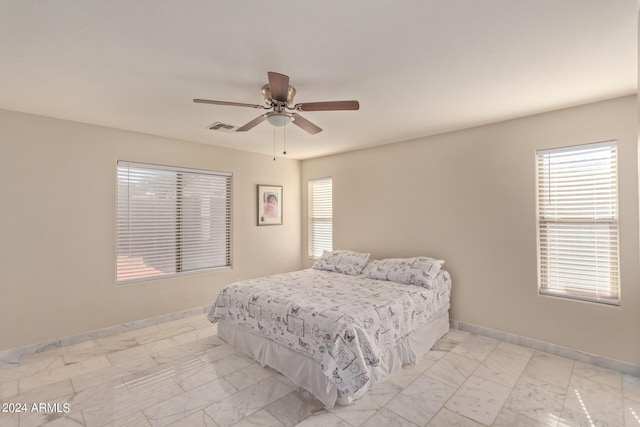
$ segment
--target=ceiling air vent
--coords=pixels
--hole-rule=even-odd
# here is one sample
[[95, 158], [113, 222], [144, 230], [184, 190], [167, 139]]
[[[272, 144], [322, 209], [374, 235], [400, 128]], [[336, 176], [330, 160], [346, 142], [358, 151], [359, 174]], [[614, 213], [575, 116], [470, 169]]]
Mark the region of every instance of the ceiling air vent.
[[221, 122], [216, 122], [207, 127], [209, 128], [207, 129], [221, 131], [232, 133], [236, 131], [236, 127], [232, 125], [223, 123]]

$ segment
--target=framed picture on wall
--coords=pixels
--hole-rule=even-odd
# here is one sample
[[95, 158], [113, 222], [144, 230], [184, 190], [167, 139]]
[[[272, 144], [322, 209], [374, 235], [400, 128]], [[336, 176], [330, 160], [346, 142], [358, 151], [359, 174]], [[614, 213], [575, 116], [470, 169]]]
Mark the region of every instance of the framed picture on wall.
[[282, 208], [283, 204], [283, 186], [263, 185], [257, 185], [257, 226], [268, 225], [279, 225], [283, 224], [283, 212]]

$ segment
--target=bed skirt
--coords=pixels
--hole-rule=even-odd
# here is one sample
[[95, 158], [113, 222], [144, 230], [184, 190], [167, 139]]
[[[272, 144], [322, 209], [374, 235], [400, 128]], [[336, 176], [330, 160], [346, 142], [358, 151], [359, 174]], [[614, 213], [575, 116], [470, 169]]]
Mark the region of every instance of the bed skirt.
[[225, 321], [218, 321], [218, 335], [223, 339], [264, 366], [269, 366], [280, 372], [296, 384], [310, 392], [329, 409], [333, 408], [335, 404], [348, 405], [363, 395], [377, 384], [384, 381], [389, 377], [400, 371], [403, 365], [418, 363], [424, 354], [430, 350], [437, 340], [449, 330], [449, 314], [447, 306], [431, 318], [430, 322], [417, 330], [383, 355], [380, 365], [370, 368], [371, 378], [367, 387], [361, 388], [355, 396], [340, 396], [335, 385], [323, 374], [318, 362], [297, 352], [243, 328], [237, 327]]

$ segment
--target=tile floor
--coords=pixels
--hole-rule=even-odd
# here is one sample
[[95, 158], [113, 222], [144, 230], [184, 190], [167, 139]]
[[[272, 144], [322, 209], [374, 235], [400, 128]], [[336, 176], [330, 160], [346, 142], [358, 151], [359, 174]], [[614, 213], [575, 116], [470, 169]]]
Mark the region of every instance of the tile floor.
[[31, 355], [21, 359], [18, 366], [0, 365], [0, 427], [59, 426], [366, 426], [640, 426], [640, 378], [453, 329], [443, 337], [419, 364], [405, 367], [400, 373], [376, 387], [354, 405], [325, 411], [317, 400], [272, 369], [263, 368], [218, 338], [215, 329], [203, 314]]

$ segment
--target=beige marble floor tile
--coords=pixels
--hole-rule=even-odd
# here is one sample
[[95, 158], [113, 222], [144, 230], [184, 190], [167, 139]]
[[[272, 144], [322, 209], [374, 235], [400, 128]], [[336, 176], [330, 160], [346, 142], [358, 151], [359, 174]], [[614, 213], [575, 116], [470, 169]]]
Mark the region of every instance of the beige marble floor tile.
[[523, 377], [519, 381], [511, 393], [505, 404], [505, 408], [552, 427], [557, 425], [561, 416], [565, 395], [566, 388], [551, 384], [529, 377]]
[[36, 427], [55, 422], [60, 423], [62, 418], [68, 420], [72, 425], [76, 425], [84, 419], [79, 411], [73, 412], [70, 407], [65, 407], [65, 404], [71, 396], [64, 396], [57, 399], [50, 399], [33, 404], [29, 411], [20, 414], [20, 427]]
[[567, 388], [573, 369], [574, 361], [566, 358], [557, 356], [542, 352], [536, 351], [523, 372], [524, 376], [537, 379], [543, 382], [556, 385], [563, 388]]
[[226, 343], [224, 343], [206, 351], [203, 355], [198, 355], [197, 357], [203, 360], [211, 362], [224, 358], [233, 354], [240, 353], [236, 348]]
[[94, 358], [103, 355], [103, 352], [95, 350], [99, 346], [98, 341], [92, 340], [85, 341], [70, 345], [61, 347], [53, 351], [62, 356], [66, 364], [75, 363], [85, 360]]
[[499, 343], [499, 341], [494, 339], [477, 335], [469, 335], [459, 343], [456, 347], [452, 349], [450, 353], [459, 354], [469, 358], [477, 360], [481, 362], [494, 350]]
[[9, 382], [0, 383], [0, 401], [6, 402], [9, 398], [18, 394], [18, 380], [7, 381]]
[[298, 388], [287, 394], [264, 408], [265, 410], [281, 423], [286, 426], [292, 426], [296, 425], [308, 417], [320, 411], [324, 410], [324, 405], [310, 393], [302, 388]]
[[439, 381], [427, 376], [427, 372], [412, 383], [388, 403], [383, 407], [418, 425], [422, 426], [429, 422], [444, 405], [455, 392], [458, 387]]
[[473, 375], [460, 387], [446, 404], [445, 407], [450, 410], [465, 417], [485, 425], [491, 425], [502, 408], [511, 391], [511, 387], [506, 387], [487, 380], [483, 378]]
[[75, 376], [71, 378], [72, 385], [77, 392], [119, 379], [123, 378], [156, 366], [158, 364], [149, 356], [142, 356], [123, 363], [118, 365], [114, 365], [101, 369], [96, 370], [85, 374]]
[[117, 398], [123, 386], [122, 380], [115, 379], [110, 382], [101, 384], [97, 386], [81, 391], [75, 393], [68, 401], [73, 413], [97, 406], [102, 405], [109, 405]]
[[508, 355], [514, 358], [529, 361], [535, 353], [535, 350], [525, 347], [507, 342], [499, 342], [494, 351], [498, 352], [504, 355]]
[[214, 333], [217, 333], [217, 323], [215, 324], [211, 323], [207, 318], [207, 314], [202, 314], [202, 315], [191, 317], [189, 325], [196, 329], [203, 329], [205, 328], [214, 330]]
[[29, 405], [36, 403], [52, 401], [65, 397], [71, 396], [75, 393], [70, 380], [66, 379], [58, 382], [24, 392], [12, 397], [9, 401], [16, 402], [26, 403]]
[[584, 426], [588, 427], [595, 426], [618, 427], [624, 427], [624, 425], [616, 422], [608, 422], [593, 418], [591, 414], [587, 411], [564, 408], [557, 425], [559, 427], [565, 427]]
[[139, 346], [136, 340], [132, 338], [129, 339], [116, 341], [109, 344], [100, 344], [97, 340], [93, 340], [86, 343], [87, 345], [67, 350], [63, 350], [61, 353], [66, 364], [75, 363], [116, 352]]
[[168, 426], [170, 427], [219, 427], [205, 412], [201, 410], [187, 417], [173, 423]]
[[367, 395], [379, 406], [377, 407], [382, 407], [401, 392], [404, 389], [388, 381], [381, 383], [377, 384], [373, 389], [368, 391]]
[[463, 384], [470, 375], [477, 369], [480, 364], [478, 360], [469, 358], [462, 355], [450, 352], [431, 366], [424, 374], [434, 379], [452, 386], [457, 387]]
[[206, 363], [198, 358], [191, 355], [180, 359], [180, 363], [174, 365], [172, 361], [159, 366], [173, 365], [170, 376], [180, 385], [183, 390], [187, 391], [218, 379], [221, 377], [213, 364]]
[[53, 369], [45, 373], [24, 377], [19, 379], [19, 391], [23, 392], [48, 385], [80, 375], [107, 367], [112, 366], [105, 355], [95, 358]]
[[619, 389], [622, 389], [622, 380], [623, 374], [620, 372], [577, 361], [574, 364], [573, 375]]
[[613, 387], [591, 379], [587, 379], [575, 375], [571, 378], [564, 403], [562, 418], [572, 421], [568, 424], [589, 422], [598, 425], [620, 426], [624, 425], [624, 420], [622, 390], [620, 386]]
[[325, 411], [322, 411], [312, 416], [307, 418], [298, 424], [297, 427], [353, 427], [345, 421], [333, 414]]
[[[158, 329], [163, 330], [170, 329], [178, 327], [188, 326], [192, 327], [192, 325], [200, 315], [195, 316], [190, 316], [166, 322], [159, 323], [156, 325]], [[203, 313], [202, 318], [208, 321]]]
[[132, 339], [134, 340], [140, 336], [152, 335], [156, 333], [160, 330], [157, 326], [153, 325], [151, 326], [128, 330], [128, 331], [100, 338], [96, 338], [97, 342], [102, 345], [114, 345], [119, 342], [127, 342]]
[[267, 367], [263, 367], [255, 362], [246, 367], [233, 372], [225, 376], [225, 380], [235, 386], [238, 390], [242, 390], [263, 380], [278, 374], [274, 369]]
[[172, 378], [155, 378], [151, 377], [133, 383], [125, 384], [115, 389], [113, 398], [107, 405], [97, 405], [83, 410], [83, 414], [87, 427], [100, 426], [110, 423], [117, 423], [125, 417], [132, 416], [136, 413], [155, 404], [168, 400], [173, 397], [178, 396], [184, 393], [182, 389], [174, 382]]
[[506, 408], [503, 408], [501, 412], [500, 412], [491, 427], [513, 427], [517, 426], [522, 427], [545, 427], [548, 425], [530, 418]]
[[287, 427], [279, 421], [265, 410], [260, 410], [244, 418], [232, 426], [235, 427]]
[[[56, 358], [60, 356], [65, 347], [55, 346], [49, 346], [31, 354], [25, 355], [19, 358], [19, 365], [22, 366], [31, 364], [36, 363], [45, 363], [46, 365], [48, 359], [52, 359]], [[4, 368], [11, 368], [11, 366], [4, 366]], [[2, 368], [0, 368], [1, 373]]]
[[146, 333], [133, 336], [140, 345], [144, 344], [182, 334], [193, 331], [195, 329], [188, 325], [179, 325], [175, 326], [160, 329], [162, 328], [157, 327], [155, 331], [153, 331]]
[[199, 411], [212, 404], [232, 395], [237, 392], [237, 389], [223, 379], [219, 379], [208, 383], [184, 393], [158, 403], [144, 409], [143, 412], [153, 427], [163, 427], [187, 417]]
[[390, 377], [387, 381], [403, 388], [407, 386], [422, 374], [440, 359], [440, 358], [429, 357], [427, 353], [417, 364], [403, 366], [402, 370]]
[[506, 343], [501, 343], [495, 349], [482, 363], [474, 373], [475, 376], [478, 376], [493, 382], [510, 388], [514, 387], [528, 363], [533, 354], [533, 350], [523, 351], [522, 347]]
[[222, 344], [222, 341], [217, 337], [206, 337], [181, 345], [174, 341], [177, 345], [152, 353], [151, 356], [158, 364], [166, 363], [190, 355], [194, 355], [204, 353], [209, 350]]
[[34, 360], [28, 361], [24, 359], [20, 359], [18, 366], [3, 366], [3, 368], [0, 372], [0, 382], [7, 382], [25, 377], [37, 375], [48, 372], [55, 369], [64, 367], [65, 363], [63, 357], [59, 355], [49, 357], [45, 357]]
[[472, 420], [461, 415], [455, 412], [449, 410], [445, 408], [442, 408], [427, 425], [429, 427], [481, 427], [485, 425]]
[[636, 427], [640, 426], [640, 402], [635, 400], [627, 399], [623, 399], [623, 407], [624, 415], [625, 427], [635, 426]]
[[203, 328], [197, 329], [170, 337], [174, 340], [179, 344], [183, 345], [200, 339], [211, 337], [217, 337], [215, 328]]
[[194, 358], [190, 363], [182, 365], [182, 369], [176, 371], [174, 378], [179, 385], [186, 391], [190, 390], [199, 386], [223, 377], [229, 374], [255, 363], [248, 359], [237, 354], [235, 354], [211, 363], [206, 363], [198, 358]]
[[450, 333], [448, 333], [435, 343], [431, 350], [432, 351], [441, 351], [447, 353], [457, 346], [468, 334], [466, 336], [460, 337], [459, 336], [453, 337], [449, 336]]
[[448, 354], [448, 351], [446, 351], [436, 350], [432, 349], [423, 356], [427, 358], [435, 361], [439, 360], [447, 354]]
[[113, 421], [105, 425], [105, 427], [152, 427], [144, 415], [140, 411], [135, 413]]
[[440, 344], [440, 341], [446, 342], [447, 341], [451, 341], [459, 343], [469, 336], [471, 335], [471, 333], [464, 331], [456, 329], [451, 328], [447, 332], [438, 342], [437, 344]]
[[151, 341], [144, 344], [131, 347], [118, 351], [112, 352], [106, 355], [112, 365], [118, 365], [127, 363], [134, 359], [145, 356], [149, 356], [157, 352], [173, 348], [179, 345], [178, 343], [170, 338], [166, 338], [155, 341]]
[[629, 375], [624, 375], [622, 380], [623, 384], [623, 395], [625, 398], [634, 400], [640, 403], [640, 377]]
[[220, 427], [234, 424], [238, 426], [319, 426], [323, 427], [452, 426], [490, 425], [500, 427], [581, 426], [640, 426], [640, 378], [596, 366], [451, 329], [417, 365], [404, 367], [399, 374], [376, 386], [351, 406], [322, 410], [304, 418], [311, 409], [316, 410], [323, 406], [304, 402], [304, 391], [270, 368], [264, 368], [216, 336], [216, 326], [209, 323], [204, 313], [140, 329], [126, 330], [122, 333], [49, 350], [21, 358], [18, 365], [0, 364], [0, 399], [31, 403], [70, 404], [70, 413], [36, 412], [28, 414], [0, 414], [0, 427], [61, 426], [197, 426]]
[[214, 421], [222, 427], [229, 426], [237, 422], [272, 403], [297, 388], [292, 382], [280, 375], [278, 375], [260, 382], [229, 397], [213, 404], [206, 408], [205, 411]]
[[6, 413], [0, 413], [0, 427], [19, 427], [19, 415], [21, 414], [14, 412], [8, 412]]
[[365, 422], [379, 410], [384, 406], [379, 404], [378, 404], [374, 398], [367, 393], [361, 398], [357, 400], [354, 404], [345, 406], [337, 405], [329, 411], [336, 415], [351, 425], [358, 426]]
[[84, 420], [81, 413], [75, 414], [70, 414], [66, 416], [62, 416], [48, 421], [44, 425], [47, 427], [84, 427], [85, 425]]
[[417, 425], [404, 418], [393, 412], [385, 408], [379, 410], [361, 425], [363, 427], [417, 427]]
[[149, 356], [149, 357], [154, 363], [148, 367], [126, 373], [119, 378], [125, 383], [134, 383], [138, 381], [142, 381], [147, 378], [151, 377], [160, 378], [158, 377], [174, 378], [182, 372], [182, 370], [189, 369], [189, 367], [193, 365], [194, 359], [198, 358], [191, 355], [181, 359], [173, 360], [167, 363], [159, 365]]

